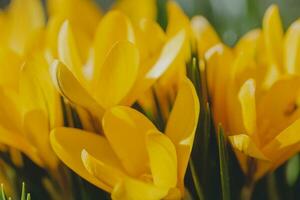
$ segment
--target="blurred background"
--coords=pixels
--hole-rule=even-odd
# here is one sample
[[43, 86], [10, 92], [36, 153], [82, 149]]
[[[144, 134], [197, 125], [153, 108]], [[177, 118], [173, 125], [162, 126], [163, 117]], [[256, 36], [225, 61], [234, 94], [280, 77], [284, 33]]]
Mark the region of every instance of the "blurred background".
[[[287, 28], [289, 24], [300, 16], [300, 0], [176, 0], [184, 9], [186, 13], [190, 16], [199, 15], [197, 14], [203, 15], [213, 24], [219, 34], [222, 38], [226, 44], [231, 45], [235, 44], [239, 37], [249, 30], [255, 28], [260, 27], [263, 14], [266, 9], [270, 4], [275, 3], [279, 5], [281, 14], [285, 28]], [[101, 5], [104, 9], [109, 7], [115, 0], [97, 0]]]
[[[202, 15], [206, 17], [215, 28], [225, 43], [231, 46], [246, 32], [254, 28], [260, 27], [263, 15], [267, 7], [275, 2], [279, 6], [283, 22], [285, 28], [287, 28], [291, 22], [300, 17], [300, 0], [176, 0], [189, 16]], [[94, 0], [98, 2], [103, 10], [107, 10], [116, 0]], [[0, 0], [0, 8], [10, 3], [10, 0]], [[168, 0], [157, 0], [162, 2]]]

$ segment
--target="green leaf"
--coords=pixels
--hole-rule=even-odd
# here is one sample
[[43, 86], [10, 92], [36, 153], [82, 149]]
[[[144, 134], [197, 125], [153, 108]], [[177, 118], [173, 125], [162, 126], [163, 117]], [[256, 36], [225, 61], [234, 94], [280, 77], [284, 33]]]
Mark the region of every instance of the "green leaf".
[[295, 155], [295, 156], [291, 158], [288, 162], [286, 166], [286, 179], [289, 186], [294, 186], [298, 179], [300, 171], [300, 160], [299, 155]]
[[156, 5], [157, 3], [157, 11], [158, 9], [157, 16], [157, 21], [160, 26], [165, 30], [166, 30], [168, 22], [167, 10], [166, 5], [167, 1], [165, 0], [157, 0]]
[[25, 198], [26, 194], [24, 193], [26, 193], [25, 184], [23, 181], [22, 186], [21, 199], [22, 200], [27, 200]]
[[6, 196], [4, 191], [4, 187], [2, 183], [1, 185], [1, 191], [0, 200], [6, 200]]
[[230, 188], [229, 169], [228, 163], [228, 159], [227, 144], [226, 139], [224, 135], [224, 131], [221, 125], [219, 125], [218, 130], [218, 146], [219, 154], [220, 170], [220, 174], [222, 193], [222, 199], [225, 200], [229, 200], [231, 199]]
[[200, 184], [195, 168], [194, 164], [191, 158], [189, 161], [189, 166], [191, 171], [192, 177], [196, 192], [197, 196], [199, 200], [204, 200], [204, 197], [201, 186], [200, 185]]

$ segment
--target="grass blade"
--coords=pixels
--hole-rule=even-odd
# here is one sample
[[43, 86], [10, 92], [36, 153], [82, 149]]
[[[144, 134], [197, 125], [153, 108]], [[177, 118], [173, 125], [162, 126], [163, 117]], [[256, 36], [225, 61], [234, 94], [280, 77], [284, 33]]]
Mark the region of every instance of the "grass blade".
[[226, 139], [224, 135], [224, 131], [221, 125], [219, 125], [218, 130], [218, 146], [219, 154], [220, 172], [221, 185], [222, 193], [222, 199], [225, 200], [229, 200], [231, 199], [230, 188], [229, 169], [228, 166], [228, 159], [227, 144]]

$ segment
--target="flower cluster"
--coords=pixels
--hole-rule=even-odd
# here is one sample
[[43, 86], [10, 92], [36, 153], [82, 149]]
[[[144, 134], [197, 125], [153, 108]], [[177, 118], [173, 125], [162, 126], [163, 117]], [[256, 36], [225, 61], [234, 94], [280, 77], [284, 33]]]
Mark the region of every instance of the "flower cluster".
[[[107, 193], [115, 200], [156, 200], [165, 199], [176, 200], [188, 198], [190, 192], [185, 180], [192, 152], [206, 141], [194, 141], [201, 132], [204, 113], [211, 108], [215, 129], [221, 124], [245, 175], [253, 182], [281, 165], [300, 150], [300, 112], [298, 108], [300, 91], [300, 20], [294, 22], [284, 34], [277, 5], [270, 6], [264, 15], [262, 29], [251, 30], [233, 47], [226, 47], [205, 17], [197, 16], [190, 19], [174, 1], [166, 1], [167, 26], [163, 29], [155, 19], [158, 12], [155, 0], [120, 0], [107, 11], [101, 11], [93, 0], [47, 0], [45, 4], [38, 0], [13, 0], [0, 14], [0, 148], [1, 154], [0, 171], [7, 172], [12, 167], [15, 171], [33, 166], [43, 173], [41, 182], [54, 199], [72, 199], [72, 177], [80, 177]], [[1, 172], [0, 181], [9, 186], [9, 175]], [[212, 126], [209, 135], [217, 134]], [[69, 169], [76, 173], [70, 175]]]

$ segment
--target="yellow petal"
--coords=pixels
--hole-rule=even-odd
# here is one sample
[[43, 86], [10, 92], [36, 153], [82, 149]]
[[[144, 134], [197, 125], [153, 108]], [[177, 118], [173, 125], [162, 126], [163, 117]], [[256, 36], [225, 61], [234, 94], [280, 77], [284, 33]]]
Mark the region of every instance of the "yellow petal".
[[255, 134], [256, 128], [256, 113], [255, 86], [256, 88], [254, 79], [250, 79], [246, 81], [240, 89], [238, 96], [241, 107], [243, 120], [244, 125], [247, 132], [247, 134], [251, 135]]
[[175, 145], [177, 151], [179, 176], [179, 180], [183, 181], [188, 163], [193, 144], [195, 132], [197, 126], [200, 108], [198, 99], [197, 94], [193, 85], [191, 81], [186, 78], [181, 84], [178, 93], [171, 113], [166, 127], [166, 134], [171, 140]]
[[148, 79], [156, 79], [161, 76], [172, 63], [183, 47], [183, 43], [186, 36], [185, 30], [181, 30], [165, 44], [155, 65], [150, 69], [146, 75], [147, 80]]
[[271, 153], [276, 155], [276, 151], [277, 152], [286, 147], [291, 146], [297, 143], [299, 143], [300, 139], [299, 133], [300, 127], [300, 120], [298, 119], [293, 123], [281, 132], [265, 147], [264, 151]]
[[147, 136], [146, 143], [149, 156], [151, 173], [153, 178], [154, 185], [164, 188], [169, 189], [177, 186], [177, 159], [176, 150], [174, 145], [168, 137], [158, 131], [150, 131]]
[[[38, 149], [38, 153], [45, 166], [51, 168], [49, 169], [53, 169], [57, 168], [58, 160], [51, 148], [49, 138], [49, 134], [50, 130], [48, 117], [46, 113], [42, 110], [36, 109], [38, 110], [32, 110], [25, 113], [23, 121], [23, 130], [28, 141]], [[48, 156], [43, 156], [46, 155]]]
[[247, 53], [253, 56], [255, 56], [259, 50], [258, 48], [260, 47], [259, 44], [262, 43], [262, 31], [259, 29], [254, 29], [245, 34], [238, 42], [235, 47], [235, 51], [237, 54], [242, 52]]
[[[101, 68], [105, 60], [106, 56], [116, 42], [123, 41], [125, 40], [134, 43], [135, 40], [134, 31], [131, 23], [127, 16], [118, 11], [111, 11], [105, 15], [97, 27], [94, 44], [94, 51], [95, 59], [94, 63], [95, 67], [94, 70], [94, 82], [97, 82], [98, 78], [100, 74]], [[97, 89], [96, 87], [95, 85], [95, 89]]]
[[20, 57], [12, 51], [8, 49], [5, 48], [1, 48], [0, 51], [0, 85], [7, 87], [16, 88], [17, 88], [19, 79], [20, 70], [22, 65]]
[[19, 97], [15, 91], [1, 87], [0, 88], [0, 114], [1, 112], [0, 118], [1, 126], [6, 129], [10, 130], [14, 132], [21, 132], [22, 128], [22, 118], [21, 105], [19, 101]]
[[89, 36], [93, 36], [96, 27], [101, 17], [101, 11], [97, 5], [93, 0], [62, 0], [64, 1], [58, 0], [47, 0], [46, 3], [47, 3], [46, 7], [48, 8], [48, 15], [52, 17], [53, 16], [59, 16], [65, 19], [71, 20], [70, 21], [73, 25], [74, 23], [74, 27], [77, 27], [82, 30], [87, 34], [89, 34]]
[[282, 47], [283, 41], [283, 30], [279, 12], [279, 8], [275, 5], [271, 5], [267, 10], [264, 16], [263, 21], [263, 29], [264, 39], [266, 47], [266, 51], [270, 66], [271, 65], [272, 65], [276, 66], [279, 70], [283, 70], [283, 53]]
[[103, 65], [97, 78], [96, 85], [96, 90], [95, 97], [100, 104], [105, 108], [108, 108], [115, 105], [119, 104], [122, 100], [127, 94], [130, 90], [135, 82], [138, 72], [139, 60], [139, 56], [137, 48], [131, 43], [127, 41], [123, 41], [115, 44], [109, 52], [105, 60]]
[[61, 26], [58, 38], [58, 52], [59, 58], [68, 68], [75, 76], [81, 84], [84, 84], [85, 80], [83, 76], [82, 67], [82, 62], [80, 57], [75, 39], [72, 31], [70, 25], [69, 21], [65, 21]]
[[46, 36], [45, 41], [47, 50], [48, 62], [50, 63], [52, 62], [54, 58], [58, 58], [58, 37], [60, 29], [64, 21], [64, 18], [57, 16], [51, 16], [51, 17], [48, 22], [46, 30]]
[[104, 183], [110, 187], [113, 188], [126, 177], [126, 175], [123, 171], [121, 164], [117, 159], [115, 154], [113, 154], [113, 157], [108, 157], [107, 152], [98, 150], [95, 152], [91, 152], [95, 155], [93, 155], [86, 150], [84, 148], [81, 153], [81, 156], [83, 164], [89, 173], [95, 176], [96, 178]]
[[300, 20], [297, 20], [291, 25], [287, 31], [287, 32], [284, 39], [284, 58], [285, 64], [284, 62], [285, 71], [290, 74], [299, 73], [300, 59], [300, 55], [299, 57], [300, 51]]
[[[40, 29], [44, 27], [45, 21], [45, 16], [44, 16], [42, 3], [38, 0], [30, 0], [26, 1], [20, 0], [13, 0], [9, 7], [9, 13], [11, 29], [11, 33], [9, 34], [10, 38], [9, 43], [10, 41], [10, 46], [13, 50], [23, 56], [25, 48], [27, 48], [29, 40], [33, 38], [35, 33]], [[22, 20], [20, 20], [20, 16], [22, 16]]]
[[152, 184], [143, 182], [136, 179], [128, 178], [127, 178], [114, 188], [114, 189], [111, 196], [113, 200], [142, 200], [140, 199], [147, 200], [159, 200], [166, 196], [168, 192], [168, 190], [163, 188], [157, 187]]
[[60, 159], [70, 168], [80, 176], [96, 186], [108, 192], [112, 192], [112, 188], [103, 181], [98, 179], [87, 171], [83, 164], [81, 156], [82, 150], [85, 149], [90, 152], [96, 152], [103, 156], [103, 160], [113, 163], [116, 161], [114, 154], [107, 141], [104, 137], [84, 131], [78, 129], [68, 128], [57, 128], [52, 131], [50, 135], [50, 139], [52, 147], [55, 152]]
[[33, 161], [38, 165], [42, 167], [44, 166], [42, 161], [38, 155], [38, 152], [36, 148], [32, 145], [30, 143], [22, 134], [17, 132], [9, 131], [1, 126], [0, 127], [0, 133], [1, 131], [0, 138], [0, 143], [3, 144], [4, 144], [17, 149], [24, 153], [25, 154]]
[[194, 36], [197, 42], [197, 49], [200, 56], [202, 58], [207, 50], [220, 42], [220, 40], [217, 34], [213, 28], [207, 20], [202, 16], [196, 16], [191, 19], [191, 25]]
[[[150, 59], [155, 55], [156, 55], [158, 51], [162, 48], [167, 39], [165, 34], [161, 27], [154, 21], [145, 19], [141, 20], [140, 20], [139, 24], [137, 29], [135, 29], [136, 37], [136, 42], [139, 48], [140, 53], [140, 57], [142, 62], [148, 59]], [[142, 72], [139, 72], [143, 74], [149, 69], [142, 69], [140, 71]], [[145, 67], [150, 67], [146, 65], [145, 65]]]
[[298, 100], [300, 92], [300, 78], [292, 76], [283, 78], [274, 83], [273, 85], [265, 94], [260, 100], [257, 106], [257, 122], [259, 133], [259, 137], [262, 144], [266, 144], [270, 142], [274, 138], [287, 127], [300, 117], [300, 110], [298, 107]]
[[149, 171], [148, 164], [148, 156], [146, 146], [146, 133], [150, 130], [155, 130], [154, 126], [147, 118], [137, 111], [128, 107], [118, 106], [107, 111], [104, 116], [102, 123], [105, 135], [110, 143], [114, 151], [121, 161], [124, 167], [130, 175], [137, 177]]
[[237, 135], [229, 136], [229, 139], [233, 148], [234, 148], [242, 152], [247, 155], [255, 158], [264, 160], [268, 160], [268, 159], [257, 146], [254, 142], [248, 135], [244, 134], [241, 134]]
[[79, 82], [69, 70], [66, 66], [58, 61], [54, 61], [52, 65], [53, 75], [52, 73], [52, 78], [56, 86], [62, 95], [63, 96], [76, 105], [82, 106], [82, 107], [86, 109], [96, 117], [101, 120], [103, 113], [104, 115], [104, 110], [93, 98], [89, 93]]
[[[20, 91], [20, 101], [22, 106], [22, 110], [24, 114], [28, 111], [39, 109], [46, 113], [48, 113], [46, 102], [46, 97], [43, 92], [41, 85], [42, 83], [38, 82], [37, 77], [36, 78], [32, 72], [33, 71], [35, 71], [31, 68], [35, 67], [31, 64], [27, 64], [23, 67], [20, 79], [20, 87], [19, 85]], [[44, 66], [39, 66], [42, 67]]]
[[167, 30], [166, 30], [168, 37], [172, 37], [177, 34], [177, 33], [183, 29], [185, 30], [186, 34], [185, 40], [184, 42], [184, 46], [182, 50], [182, 54], [187, 61], [190, 57], [191, 52], [190, 43], [192, 38], [191, 32], [191, 28], [188, 16], [186, 15], [185, 14], [178, 4], [174, 1], [168, 1], [167, 3], [168, 23]]
[[20, 83], [20, 99], [23, 100], [23, 111], [39, 108], [37, 109], [44, 109], [48, 116], [50, 123], [50, 128], [61, 126], [63, 123], [63, 119], [61, 107], [61, 100], [59, 95], [53, 84], [51, 79], [51, 75], [49, 69], [49, 65], [46, 60], [42, 54], [36, 53], [32, 58], [28, 59], [26, 63], [23, 67], [21, 72]]
[[137, 21], [144, 18], [152, 20], [155, 20], [156, 18], [157, 7], [156, 2], [155, 0], [145, 0], [141, 1], [129, 0], [120, 0], [116, 2], [117, 3], [113, 6], [117, 9], [122, 11], [128, 15], [132, 20]]
[[222, 44], [217, 44], [211, 48], [206, 52], [204, 56], [206, 61], [206, 68], [208, 87], [210, 96], [212, 100], [212, 108], [214, 115], [215, 126], [221, 123], [226, 131], [227, 125], [227, 98], [228, 88], [233, 89], [228, 86], [230, 77], [232, 70], [232, 65], [234, 57], [232, 52], [229, 48]]
[[183, 46], [186, 35], [185, 31], [183, 29], [179, 32], [173, 37], [167, 41], [167, 42], [162, 49], [155, 64], [151, 67], [150, 67], [148, 72], [142, 77], [137, 80], [137, 82], [132, 90], [124, 101], [127, 104], [131, 104], [141, 95], [150, 88], [159, 77], [166, 72], [166, 71], [171, 65], [179, 54]]

